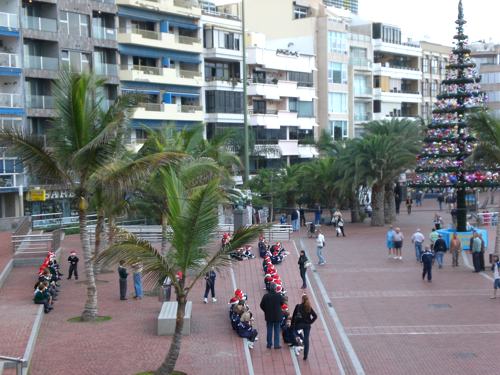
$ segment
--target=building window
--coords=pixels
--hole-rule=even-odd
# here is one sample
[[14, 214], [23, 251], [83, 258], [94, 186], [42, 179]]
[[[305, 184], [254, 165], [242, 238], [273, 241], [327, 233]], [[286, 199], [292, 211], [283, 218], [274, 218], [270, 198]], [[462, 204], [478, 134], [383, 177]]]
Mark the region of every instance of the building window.
[[430, 92], [429, 91], [430, 87], [429, 86], [429, 81], [430, 80], [426, 79], [422, 82], [422, 90], [423, 96], [431, 96]]
[[299, 101], [298, 104], [298, 117], [314, 117], [314, 102], [312, 101]]
[[355, 102], [354, 105], [354, 120], [358, 122], [361, 121], [368, 121], [370, 116], [370, 113], [368, 108], [367, 103], [359, 102]]
[[205, 60], [205, 81], [222, 80], [226, 81], [240, 78], [240, 64], [236, 62], [235, 63], [223, 62], [214, 62]]
[[78, 51], [61, 50], [61, 61], [63, 66], [68, 67], [74, 72], [80, 73], [85, 72], [90, 72], [90, 54]]
[[84, 14], [75, 13], [71, 12], [61, 11], [60, 16], [61, 32], [70, 35], [85, 37], [90, 37], [89, 16]]
[[337, 93], [329, 92], [328, 95], [328, 112], [333, 113], [343, 113], [341, 114], [347, 113], [347, 94], [345, 93]]
[[253, 100], [253, 113], [258, 114], [266, 114], [267, 112], [267, 104], [265, 100]]
[[309, 12], [309, 8], [304, 6], [294, 5], [293, 14], [293, 18], [296, 19], [300, 19], [305, 18], [308, 16]]
[[340, 140], [348, 137], [347, 129], [347, 121], [336, 120], [334, 121], [329, 121], [329, 130], [331, 135], [334, 140]]
[[445, 58], [444, 57], [441, 61], [440, 72], [441, 75], [445, 75], [446, 71], [446, 67], [448, 63], [447, 59]]
[[438, 81], [436, 80], [432, 80], [431, 85], [431, 96], [434, 97], [437, 95]]
[[369, 82], [369, 77], [365, 75], [354, 75], [354, 95], [369, 95], [371, 90], [370, 91]]
[[431, 61], [431, 71], [433, 75], [437, 75], [438, 73], [438, 59], [434, 57]]
[[205, 92], [206, 110], [207, 113], [242, 113], [243, 98], [243, 94], [240, 92], [211, 90]]
[[422, 60], [422, 69], [423, 73], [428, 73], [429, 71], [429, 58], [426, 56], [424, 56]]
[[348, 50], [347, 37], [347, 33], [334, 31], [328, 31], [328, 52], [333, 53], [347, 54]]
[[297, 72], [289, 71], [287, 75], [289, 81], [297, 82], [298, 86], [313, 87], [313, 73]]
[[331, 83], [346, 84], [347, 82], [347, 64], [343, 63], [331, 62], [330, 60], [328, 68], [328, 81]]
[[290, 98], [288, 99], [289, 107], [289, 111], [292, 112], [298, 112], [298, 99], [296, 98]]

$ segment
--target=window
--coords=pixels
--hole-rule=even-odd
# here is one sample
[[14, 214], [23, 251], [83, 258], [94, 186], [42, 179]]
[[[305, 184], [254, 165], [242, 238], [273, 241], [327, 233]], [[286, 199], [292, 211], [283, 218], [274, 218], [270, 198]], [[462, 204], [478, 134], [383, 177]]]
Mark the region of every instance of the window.
[[354, 120], [357, 121], [368, 121], [369, 119], [369, 111], [366, 103], [359, 102], [355, 102], [354, 105]]
[[314, 105], [313, 101], [299, 101], [298, 104], [298, 117], [314, 117]]
[[63, 66], [69, 66], [73, 72], [81, 73], [82, 72], [90, 72], [90, 54], [78, 51], [61, 50], [61, 59]]
[[294, 5], [293, 16], [294, 19], [300, 19], [305, 18], [307, 17], [309, 12], [309, 8], [304, 6]]
[[331, 83], [347, 84], [347, 64], [342, 63], [332, 62], [330, 60], [328, 70], [328, 81]]
[[328, 52], [333, 53], [340, 53], [347, 54], [348, 50], [347, 37], [347, 33], [340, 32], [334, 31], [328, 31]]
[[206, 108], [206, 113], [242, 113], [243, 97], [243, 93], [239, 92], [227, 91], [219, 91], [211, 90], [205, 92]]
[[241, 35], [230, 32], [225, 32], [221, 30], [215, 30], [215, 31], [218, 35], [218, 47], [226, 49], [236, 50], [240, 50], [240, 36]]
[[333, 121], [329, 121], [330, 133], [331, 134], [333, 139], [338, 140], [345, 138], [347, 138], [348, 134], [347, 133], [347, 121], [344, 121], [337, 120]]
[[267, 112], [267, 108], [266, 101], [264, 100], [253, 100], [253, 113], [260, 114], [266, 114]]
[[422, 94], [425, 96], [430, 96], [429, 87], [429, 81], [430, 80], [426, 79], [422, 82]]
[[288, 99], [289, 103], [289, 111], [292, 112], [298, 112], [298, 99], [296, 98], [290, 98]]
[[70, 35], [85, 37], [90, 37], [89, 16], [84, 14], [75, 13], [71, 12], [61, 11], [60, 16], [61, 32]]
[[364, 75], [354, 75], [354, 95], [367, 95], [371, 94], [369, 84], [369, 77]]
[[422, 69], [423, 73], [428, 73], [429, 71], [429, 59], [426, 55], [422, 60]]
[[222, 80], [240, 79], [240, 67], [239, 63], [214, 62], [205, 60], [205, 81]]
[[448, 63], [447, 59], [445, 58], [441, 60], [440, 74], [443, 75], [446, 73], [446, 67]]
[[298, 86], [313, 87], [313, 73], [297, 72], [290, 71], [289, 73], [288, 71], [288, 80], [291, 81], [297, 82]]
[[438, 74], [438, 59], [436, 58], [432, 58], [431, 63], [431, 71], [433, 75]]
[[347, 94], [345, 93], [337, 93], [329, 92], [328, 95], [328, 112], [333, 113], [347, 113]]
[[431, 96], [433, 97], [437, 95], [437, 90], [438, 84], [437, 80], [432, 80], [431, 85]]

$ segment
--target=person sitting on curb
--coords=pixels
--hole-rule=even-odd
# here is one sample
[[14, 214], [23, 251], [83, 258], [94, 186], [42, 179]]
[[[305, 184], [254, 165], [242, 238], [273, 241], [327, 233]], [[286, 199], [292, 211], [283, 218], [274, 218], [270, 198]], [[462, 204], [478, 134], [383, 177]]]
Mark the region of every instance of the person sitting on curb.
[[46, 287], [44, 282], [39, 282], [38, 286], [34, 293], [34, 299], [33, 299], [35, 304], [43, 304], [44, 306], [44, 311], [45, 313], [49, 313], [53, 308], [52, 303], [52, 298], [49, 294]]

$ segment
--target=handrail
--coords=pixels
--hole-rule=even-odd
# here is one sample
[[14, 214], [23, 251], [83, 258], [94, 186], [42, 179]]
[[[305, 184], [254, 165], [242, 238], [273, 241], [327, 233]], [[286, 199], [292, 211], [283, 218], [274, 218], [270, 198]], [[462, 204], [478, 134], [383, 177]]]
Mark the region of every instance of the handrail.
[[[5, 356], [0, 355], [0, 360], [2, 361], [13, 362], [15, 363], [16, 371], [16, 375], [22, 375], [23, 373], [23, 367], [24, 367], [27, 360], [23, 358], [19, 357], [20, 358]], [[2, 369], [1, 367], [0, 370]]]

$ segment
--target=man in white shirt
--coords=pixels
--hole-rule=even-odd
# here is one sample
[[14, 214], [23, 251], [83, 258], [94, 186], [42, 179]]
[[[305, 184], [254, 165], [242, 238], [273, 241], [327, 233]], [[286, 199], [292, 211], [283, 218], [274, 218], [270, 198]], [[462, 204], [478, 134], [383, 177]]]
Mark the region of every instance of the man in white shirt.
[[322, 252], [325, 245], [325, 238], [321, 231], [320, 230], [316, 231], [318, 232], [316, 239], [317, 252], [318, 260], [318, 265], [322, 265], [326, 264], [326, 262], [323, 256]]
[[411, 238], [412, 243], [414, 243], [415, 249], [416, 258], [417, 262], [421, 262], [422, 248], [425, 237], [421, 232], [420, 228], [418, 228]]

